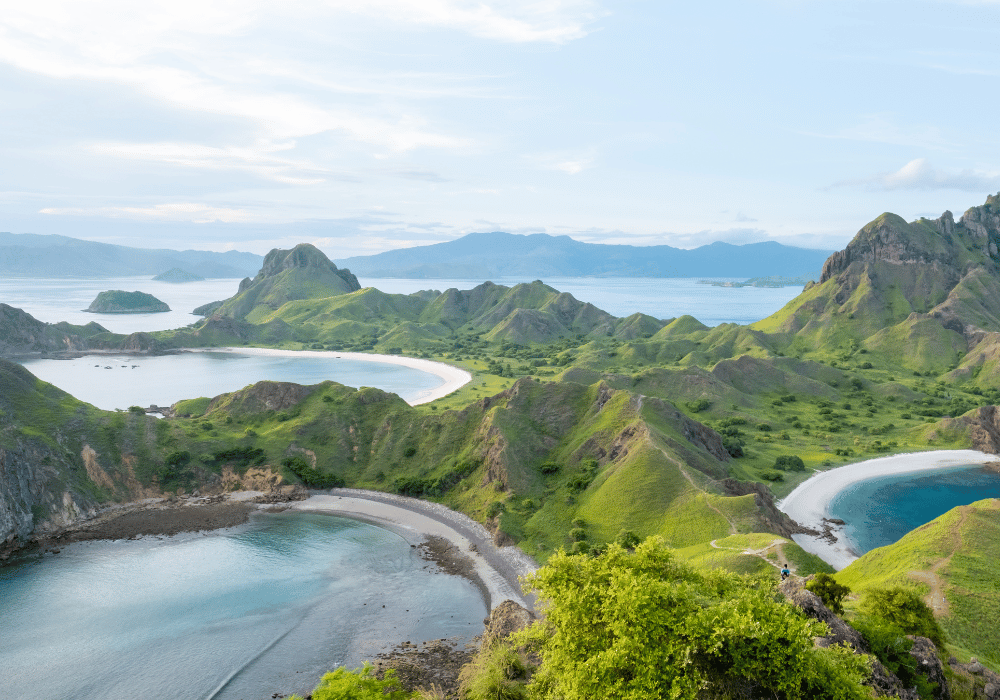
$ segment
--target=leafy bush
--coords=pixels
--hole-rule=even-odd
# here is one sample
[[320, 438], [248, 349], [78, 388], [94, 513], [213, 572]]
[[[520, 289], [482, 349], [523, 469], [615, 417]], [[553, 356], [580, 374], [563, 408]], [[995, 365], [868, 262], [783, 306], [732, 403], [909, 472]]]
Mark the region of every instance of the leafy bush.
[[824, 626], [802, 616], [796, 608], [776, 598], [773, 583], [719, 571], [702, 574], [676, 560], [661, 538], [649, 538], [630, 553], [612, 542], [600, 557], [572, 556], [559, 551], [526, 582], [546, 603], [546, 617], [515, 636], [513, 641], [538, 654], [542, 663], [527, 685], [533, 698], [576, 700], [587, 698], [614, 698], [622, 700], [764, 697], [792, 700], [858, 700], [871, 696], [862, 684], [867, 668], [863, 658], [855, 658], [849, 650], [815, 648], [812, 639]]
[[806, 470], [803, 460], [798, 455], [781, 455], [776, 458], [773, 468], [777, 470], [789, 471], [793, 471], [797, 472]]
[[843, 599], [852, 592], [850, 588], [837, 582], [833, 576], [827, 573], [817, 573], [814, 578], [806, 583], [805, 588], [817, 595], [830, 610], [839, 615], [843, 614]]
[[134, 405], [133, 406], [129, 406], [128, 411], [131, 413], [139, 415], [146, 415], [145, 409], [140, 406]]
[[539, 467], [539, 471], [544, 475], [551, 475], [559, 472], [560, 466], [557, 462], [551, 461], [546, 461]]
[[722, 444], [732, 458], [738, 458], [744, 456], [744, 442], [739, 437], [726, 435], [722, 439]]
[[765, 470], [760, 473], [761, 478], [765, 480], [775, 482], [783, 480], [783, 476], [781, 472], [773, 470]]
[[417, 447], [409, 446], [404, 451], [404, 457], [409, 458], [414, 456], [417, 452]]
[[485, 513], [486, 517], [491, 519], [497, 516], [505, 510], [505, 506], [502, 502], [498, 501], [494, 501], [489, 504], [486, 509]]
[[940, 650], [944, 648], [945, 637], [931, 610], [913, 589], [897, 587], [883, 589], [879, 588], [868, 589], [864, 594], [858, 608], [867, 617], [883, 620], [898, 627], [906, 634], [928, 637]]
[[295, 456], [286, 458], [282, 461], [282, 465], [286, 467], [302, 481], [307, 487], [314, 488], [336, 488], [343, 487], [345, 483], [344, 479], [336, 475], [322, 472], [314, 468], [301, 457]]
[[634, 550], [636, 546], [638, 546], [642, 540], [634, 531], [622, 529], [619, 533], [615, 541], [621, 548], [628, 550]]
[[[342, 667], [330, 673], [325, 674], [311, 696], [313, 700], [407, 700], [411, 695], [401, 686], [394, 669], [387, 670], [382, 681], [375, 676], [373, 665], [366, 663], [363, 667], [354, 671], [349, 671]], [[288, 700], [302, 700], [300, 696], [295, 695]]]
[[209, 456], [202, 459], [207, 463], [216, 466], [226, 463], [233, 462], [240, 468], [245, 468], [249, 466], [262, 464], [265, 460], [266, 456], [264, 449], [241, 446], [216, 451]]
[[706, 410], [711, 406], [711, 402], [706, 398], [702, 398], [686, 403], [687, 408], [693, 413], [699, 413]]

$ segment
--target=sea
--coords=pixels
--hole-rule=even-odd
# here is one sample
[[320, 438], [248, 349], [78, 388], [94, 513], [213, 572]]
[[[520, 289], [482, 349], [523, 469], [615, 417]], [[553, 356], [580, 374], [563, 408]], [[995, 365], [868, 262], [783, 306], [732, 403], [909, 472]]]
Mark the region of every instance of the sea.
[[838, 493], [828, 507], [831, 517], [845, 520], [844, 535], [859, 556], [877, 548], [895, 543], [909, 532], [954, 508], [987, 498], [1000, 498], [1000, 475], [979, 465], [942, 468], [937, 470], [877, 477], [853, 484]]
[[257, 700], [311, 692], [323, 674], [341, 665], [354, 668], [399, 643], [446, 639], [461, 648], [482, 631], [482, 620], [489, 612], [479, 591], [465, 578], [434, 571], [402, 535], [367, 523], [318, 513], [257, 514], [249, 524], [228, 530], [121, 541], [93, 541], [66, 545], [58, 552], [24, 556], [0, 568], [0, 697], [46, 700], [112, 700], [138, 698], [183, 698], [193, 700]]

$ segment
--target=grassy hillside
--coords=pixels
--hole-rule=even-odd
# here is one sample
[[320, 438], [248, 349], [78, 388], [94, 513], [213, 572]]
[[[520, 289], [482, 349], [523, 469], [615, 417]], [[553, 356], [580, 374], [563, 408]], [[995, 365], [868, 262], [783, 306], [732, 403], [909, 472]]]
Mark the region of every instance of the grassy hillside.
[[951, 511], [909, 533], [895, 544], [873, 550], [837, 574], [836, 579], [859, 593], [870, 587], [907, 586], [918, 589], [935, 612], [954, 652], [964, 658], [974, 654], [995, 670], [1000, 669], [1000, 632], [994, 623], [1000, 613], [1000, 566], [1000, 499], [986, 499]]

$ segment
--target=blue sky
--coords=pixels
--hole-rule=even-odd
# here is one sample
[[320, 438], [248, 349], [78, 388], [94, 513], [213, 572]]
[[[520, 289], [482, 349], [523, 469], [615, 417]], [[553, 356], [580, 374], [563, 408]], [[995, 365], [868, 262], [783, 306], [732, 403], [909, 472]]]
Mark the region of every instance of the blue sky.
[[769, 1], [717, 2], [549, 0], [325, 0], [37, 1], [7, 7], [0, 19], [0, 230], [64, 235], [144, 247], [265, 251], [308, 240], [336, 258], [449, 240], [474, 231], [565, 234], [584, 241], [692, 247], [718, 240], [740, 243], [768, 240], [809, 247], [841, 249], [861, 226], [885, 210], [910, 219], [962, 211], [1000, 190], [1000, 136], [997, 129], [1000, 2]]

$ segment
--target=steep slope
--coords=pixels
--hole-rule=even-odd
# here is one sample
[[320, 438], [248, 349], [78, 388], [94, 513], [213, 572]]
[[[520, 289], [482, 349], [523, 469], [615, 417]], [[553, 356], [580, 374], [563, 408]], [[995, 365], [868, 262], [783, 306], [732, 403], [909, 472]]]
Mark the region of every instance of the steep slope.
[[66, 350], [80, 350], [88, 348], [87, 338], [100, 334], [107, 334], [107, 330], [94, 321], [82, 327], [65, 323], [51, 324], [41, 322], [22, 310], [0, 303], [0, 355], [9, 355]]
[[925, 600], [935, 612], [952, 645], [966, 654], [976, 655], [995, 669], [1000, 669], [1000, 631], [993, 622], [1000, 611], [996, 581], [1000, 573], [996, 568], [1000, 557], [1000, 499], [987, 499], [954, 509], [911, 532], [894, 544], [871, 551], [838, 573], [836, 578], [857, 592], [873, 587], [906, 586], [919, 588], [925, 595]]
[[321, 251], [309, 244], [300, 244], [290, 250], [274, 249], [266, 256], [261, 270], [252, 280], [248, 278], [241, 282], [238, 293], [215, 311], [213, 315], [220, 315], [254, 322], [293, 300], [334, 296], [359, 290], [360, 286], [355, 276], [348, 270], [338, 269]]

